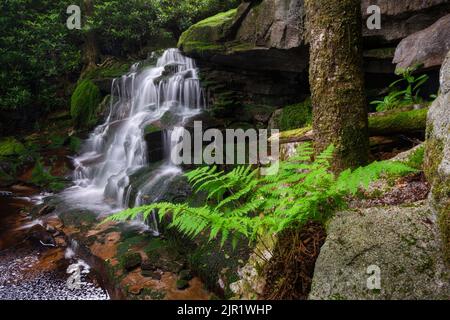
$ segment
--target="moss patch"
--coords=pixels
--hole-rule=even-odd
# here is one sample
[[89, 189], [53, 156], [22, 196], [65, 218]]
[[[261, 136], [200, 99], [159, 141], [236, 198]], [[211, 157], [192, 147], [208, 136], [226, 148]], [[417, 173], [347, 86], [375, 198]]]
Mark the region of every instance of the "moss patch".
[[0, 140], [0, 157], [11, 156], [13, 156], [21, 154], [25, 152], [25, 148], [23, 144], [14, 138], [12, 137], [8, 137]]
[[71, 114], [74, 124], [78, 128], [83, 128], [91, 126], [95, 123], [96, 119], [95, 118], [96, 111], [101, 101], [101, 96], [99, 88], [90, 80], [83, 80], [79, 82], [71, 98]]
[[119, 77], [125, 74], [129, 71], [130, 67], [130, 63], [126, 62], [121, 62], [117, 61], [110, 64], [107, 66], [95, 68], [90, 70], [86, 73], [84, 74], [83, 79], [96, 79], [115, 78]]
[[237, 9], [233, 9], [226, 12], [223, 12], [203, 20], [197, 23], [192, 26], [182, 34], [179, 40], [178, 45], [179, 48], [186, 52], [194, 52], [198, 54], [203, 54], [206, 52], [211, 52], [223, 50], [223, 45], [219, 42], [223, 41], [229, 31], [237, 12]]
[[420, 146], [422, 147], [418, 147], [409, 157], [405, 163], [407, 165], [412, 168], [419, 170], [422, 170], [424, 160], [425, 148], [424, 146]]
[[279, 121], [279, 128], [281, 131], [285, 131], [304, 127], [308, 124], [311, 124], [312, 118], [312, 110], [311, 101], [312, 100], [308, 99], [303, 102], [285, 107], [282, 111]]
[[312, 130], [312, 128], [311, 126], [307, 126], [307, 127], [297, 129], [281, 132], [279, 137], [281, 143], [285, 142], [294, 141], [300, 138], [304, 137], [304, 135], [308, 132]]
[[425, 153], [425, 157], [424, 162], [425, 162], [424, 169], [426, 175], [429, 182], [432, 184], [437, 176], [438, 167], [442, 161], [443, 155], [444, 145], [442, 140], [428, 136], [426, 143]]
[[419, 109], [410, 111], [389, 113], [381, 115], [376, 115], [369, 117], [369, 130], [372, 135], [383, 135], [397, 133], [401, 133], [415, 131], [425, 131], [428, 109]]
[[140, 265], [142, 261], [141, 255], [137, 252], [128, 252], [126, 253], [120, 257], [119, 262], [122, 267], [126, 270], [129, 271], [140, 266]]

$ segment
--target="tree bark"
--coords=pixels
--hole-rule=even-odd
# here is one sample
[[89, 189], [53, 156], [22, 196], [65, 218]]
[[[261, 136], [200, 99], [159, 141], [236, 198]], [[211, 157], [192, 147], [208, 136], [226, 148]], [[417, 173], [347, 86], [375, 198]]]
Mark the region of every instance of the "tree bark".
[[315, 134], [315, 149], [318, 154], [332, 143], [336, 149], [335, 158], [333, 162], [333, 169], [338, 172], [349, 167], [353, 168], [363, 165], [367, 162], [369, 149], [368, 130], [368, 113], [364, 90], [364, 76], [362, 68], [362, 48], [361, 13], [360, 0], [305, 0], [306, 14], [307, 15], [310, 47], [310, 84], [312, 96], [313, 112], [313, 127]]
[[[85, 41], [83, 51], [84, 68], [84, 72], [96, 67], [99, 57], [99, 50], [95, 32], [89, 29], [85, 36]], [[83, 5], [84, 3], [84, 14], [86, 18], [91, 17], [94, 12], [94, 5], [93, 0], [84, 0]]]

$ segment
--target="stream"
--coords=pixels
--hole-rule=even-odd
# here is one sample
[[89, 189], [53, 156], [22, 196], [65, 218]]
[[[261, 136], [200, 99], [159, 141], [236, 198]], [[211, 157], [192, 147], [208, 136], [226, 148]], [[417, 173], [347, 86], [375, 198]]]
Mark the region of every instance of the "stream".
[[[71, 251], [70, 247], [65, 249], [44, 244], [30, 240], [30, 232], [37, 224], [31, 220], [27, 212], [30, 208], [41, 200], [41, 196], [35, 196], [38, 190], [23, 185], [15, 185], [11, 189], [1, 190], [0, 195], [0, 300], [104, 300], [109, 299], [108, 294], [98, 285], [94, 276], [90, 271], [88, 266], [83, 264]], [[69, 265], [80, 263], [84, 266], [79, 287], [70, 288], [67, 283], [70, 276], [66, 271]]]

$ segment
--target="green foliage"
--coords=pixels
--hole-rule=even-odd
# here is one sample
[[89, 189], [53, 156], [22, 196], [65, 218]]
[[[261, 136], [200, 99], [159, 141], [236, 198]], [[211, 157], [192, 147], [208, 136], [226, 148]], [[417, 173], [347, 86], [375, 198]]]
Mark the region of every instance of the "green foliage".
[[65, 186], [60, 180], [59, 178], [54, 176], [45, 168], [40, 159], [39, 158], [36, 162], [35, 166], [32, 171], [31, 182], [35, 185], [41, 187], [47, 187], [51, 190], [58, 191], [62, 190]]
[[169, 0], [132, 0], [128, 1], [114, 0], [97, 0], [94, 4], [94, 14], [88, 19], [85, 31], [95, 31], [100, 41], [102, 52], [118, 55], [126, 55], [137, 51], [146, 46], [155, 46], [155, 42], [166, 42], [179, 37], [181, 33], [194, 23], [218, 12], [237, 6], [239, 0], [181, 0], [177, 1]]
[[390, 93], [382, 100], [378, 100], [371, 102], [372, 105], [376, 105], [376, 111], [388, 111], [399, 107], [423, 102], [423, 99], [419, 95], [421, 86], [427, 82], [429, 78], [429, 76], [425, 74], [416, 77], [412, 74], [417, 70], [419, 66], [409, 68], [396, 70], [396, 74], [401, 76], [402, 78], [392, 83], [389, 87]]
[[115, 61], [105, 66], [91, 69], [83, 75], [83, 79], [94, 79], [115, 78], [120, 77], [128, 72], [130, 68], [130, 63], [124, 62]]
[[175, 2], [171, 0], [152, 0], [158, 10], [158, 17], [162, 26], [172, 32], [177, 39], [180, 36], [182, 32], [188, 29], [192, 25], [197, 22], [212, 16], [219, 12], [222, 12], [238, 6], [241, 0], [184, 0]]
[[156, 10], [152, 1], [132, 0], [128, 1], [112, 0], [98, 0], [94, 2], [94, 14], [88, 19], [87, 24], [84, 28], [85, 31], [94, 31], [100, 42], [100, 46], [103, 52], [114, 54], [124, 54], [136, 51], [142, 43], [145, 43], [157, 35], [158, 29]]
[[383, 100], [376, 100], [369, 103], [376, 106], [376, 111], [380, 112], [385, 111], [392, 110], [398, 108], [401, 104], [399, 97], [402, 93], [403, 92], [396, 91], [392, 91], [386, 96], [385, 96]]
[[369, 117], [369, 129], [372, 135], [381, 135], [386, 134], [387, 130], [391, 133], [396, 132], [401, 133], [415, 131], [423, 131], [426, 126], [426, 124], [428, 109], [417, 109], [417, 110], [394, 112], [389, 113], [385, 115], [379, 116], [373, 116]]
[[146, 218], [156, 209], [161, 219], [170, 214], [172, 221], [170, 225], [192, 239], [208, 229], [210, 240], [220, 236], [222, 244], [230, 238], [235, 246], [240, 236], [255, 240], [268, 233], [277, 233], [292, 227], [297, 227], [310, 220], [325, 222], [335, 210], [345, 206], [344, 196], [353, 195], [361, 188], [365, 188], [382, 174], [404, 174], [415, 170], [399, 162], [376, 162], [353, 171], [349, 169], [337, 176], [330, 171], [330, 163], [335, 148], [330, 147], [312, 161], [313, 149], [310, 144], [301, 144], [297, 151], [297, 155], [281, 163], [277, 175], [261, 176], [250, 167], [238, 167], [227, 173], [220, 171], [215, 167], [202, 167], [186, 174], [191, 185], [198, 192], [208, 192], [208, 201], [203, 207], [192, 207], [187, 204], [157, 203], [127, 210], [112, 216], [107, 220], [118, 220], [135, 219], [140, 213]]
[[69, 149], [70, 149], [72, 153], [77, 153], [80, 149], [82, 142], [83, 141], [79, 138], [74, 136], [71, 136], [69, 139]]
[[22, 154], [25, 150], [25, 148], [23, 144], [14, 138], [10, 137], [8, 137], [0, 140], [0, 157], [15, 156]]
[[424, 160], [425, 147], [424, 146], [420, 146], [413, 152], [405, 163], [406, 165], [410, 167], [418, 170], [422, 170], [422, 167]]
[[66, 104], [65, 103], [64, 89], [65, 83], [56, 79], [60, 77], [65, 77], [79, 70], [81, 61], [80, 57], [79, 42], [75, 35], [68, 30], [65, 24], [67, 18], [66, 11], [68, 5], [74, 1], [64, 0], [60, 1], [46, 0], [35, 1], [31, 0], [10, 0], [0, 2], [1, 12], [0, 23], [2, 27], [2, 31], [0, 35], [0, 93], [0, 110], [16, 110], [26, 113], [47, 111]]
[[81, 81], [77, 86], [72, 96], [71, 101], [71, 115], [74, 122], [75, 126], [79, 128], [83, 127], [87, 127], [91, 125], [95, 122], [95, 116], [96, 110], [98, 106], [101, 101], [101, 96], [100, 91], [96, 85], [91, 81], [86, 79]]
[[311, 123], [312, 119], [312, 109], [310, 97], [303, 102], [285, 107], [283, 108], [280, 120], [280, 130], [285, 131], [297, 128], [301, 128]]

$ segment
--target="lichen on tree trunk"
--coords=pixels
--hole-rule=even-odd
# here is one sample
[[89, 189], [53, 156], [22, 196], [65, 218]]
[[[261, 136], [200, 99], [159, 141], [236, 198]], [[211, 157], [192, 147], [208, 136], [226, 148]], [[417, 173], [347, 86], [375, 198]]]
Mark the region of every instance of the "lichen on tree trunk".
[[310, 81], [313, 109], [313, 126], [315, 134], [315, 149], [318, 154], [332, 143], [336, 148], [335, 159], [333, 163], [336, 171], [365, 164], [368, 158], [368, 131], [367, 108], [364, 90], [364, 77], [362, 68], [361, 17], [360, 0], [305, 0], [308, 25], [310, 48]]

